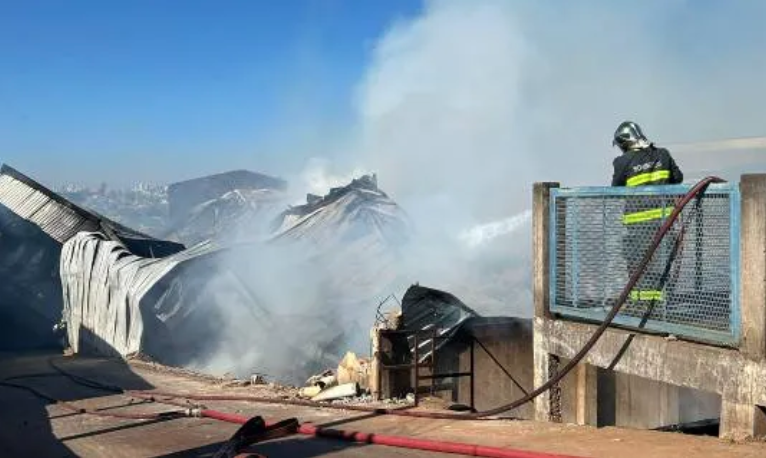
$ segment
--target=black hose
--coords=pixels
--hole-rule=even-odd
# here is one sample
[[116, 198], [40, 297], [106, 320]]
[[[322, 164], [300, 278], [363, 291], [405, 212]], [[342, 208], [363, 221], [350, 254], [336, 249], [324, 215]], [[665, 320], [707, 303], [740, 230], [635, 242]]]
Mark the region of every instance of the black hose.
[[122, 419], [141, 420], [153, 420], [179, 418], [187, 416], [185, 411], [169, 411], [157, 413], [148, 413], [144, 414], [136, 413], [119, 413], [113, 412], [109, 413], [91, 409], [87, 409], [71, 403], [54, 398], [37, 389], [29, 386], [4, 380], [0, 382], [0, 387], [6, 387], [25, 391], [43, 400], [52, 404], [58, 405], [74, 413], [85, 414], [103, 417]]
[[54, 358], [52, 357], [48, 359], [48, 364], [59, 374], [69, 379], [73, 382], [82, 386], [116, 394], [122, 394], [126, 391], [122, 388], [117, 386], [104, 384], [98, 381], [79, 376], [70, 372], [66, 371], [54, 363]]

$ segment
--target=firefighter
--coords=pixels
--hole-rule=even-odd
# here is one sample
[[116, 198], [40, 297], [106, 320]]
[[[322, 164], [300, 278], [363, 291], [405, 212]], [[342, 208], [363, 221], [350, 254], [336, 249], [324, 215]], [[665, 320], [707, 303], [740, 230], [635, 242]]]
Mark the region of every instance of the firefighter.
[[614, 171], [612, 181], [612, 186], [626, 186], [630, 187], [651, 185], [678, 184], [683, 181], [683, 174], [677, 165], [667, 149], [657, 147], [647, 139], [639, 125], [630, 121], [625, 121], [619, 125], [614, 134], [613, 146], [618, 146], [623, 154], [617, 157], [613, 162]]
[[[679, 184], [683, 181], [683, 174], [668, 150], [656, 146], [647, 139], [639, 125], [631, 121], [625, 121], [620, 124], [614, 133], [613, 146], [618, 146], [623, 153], [613, 160], [612, 186], [622, 186], [631, 187]], [[650, 196], [634, 196], [627, 199], [621, 223], [627, 227], [627, 236], [623, 243], [624, 254], [628, 262], [629, 275], [633, 274], [664, 218], [673, 211], [673, 199]], [[661, 279], [665, 266], [658, 261], [659, 256], [654, 256], [647, 269], [631, 293], [630, 298], [635, 303], [663, 300], [662, 283]]]

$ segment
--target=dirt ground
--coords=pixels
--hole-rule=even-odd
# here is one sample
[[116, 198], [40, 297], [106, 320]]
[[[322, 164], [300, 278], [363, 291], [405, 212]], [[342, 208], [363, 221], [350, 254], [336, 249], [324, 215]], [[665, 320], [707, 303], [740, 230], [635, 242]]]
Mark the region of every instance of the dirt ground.
[[[646, 431], [505, 420], [468, 421], [452, 420], [435, 420], [382, 416], [348, 411], [238, 402], [205, 402], [208, 408], [248, 416], [260, 415], [269, 421], [294, 417], [302, 421], [339, 429], [452, 441], [587, 457], [614, 457], [627, 458], [696, 456], [738, 458], [766, 456], [766, 443], [733, 444], [716, 438]], [[0, 456], [167, 457], [212, 456], [239, 426], [208, 419], [186, 418], [166, 420], [125, 420], [74, 413], [19, 389], [0, 386]], [[54, 362], [73, 374], [128, 389], [157, 389], [194, 393], [241, 394], [289, 396], [291, 392], [268, 386], [233, 387], [221, 385], [220, 381], [183, 372], [162, 370], [143, 363], [127, 364], [121, 361], [54, 355]], [[113, 395], [78, 384], [56, 372], [49, 362], [52, 355], [44, 353], [14, 354], [0, 353], [0, 379], [35, 374], [35, 377], [17, 378], [12, 381], [33, 387], [53, 398], [70, 401], [87, 408], [97, 408], [115, 412], [159, 412], [173, 408], [121, 395]], [[388, 447], [348, 443], [297, 435], [260, 444], [253, 449], [268, 457], [351, 457], [362, 456], [387, 457], [456, 456]]]

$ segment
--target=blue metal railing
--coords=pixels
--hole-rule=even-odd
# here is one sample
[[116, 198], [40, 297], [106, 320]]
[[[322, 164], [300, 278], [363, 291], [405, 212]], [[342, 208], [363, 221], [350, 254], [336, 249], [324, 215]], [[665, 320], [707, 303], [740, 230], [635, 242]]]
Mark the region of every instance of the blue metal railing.
[[[684, 209], [655, 254], [638, 284], [614, 321], [615, 325], [719, 344], [737, 346], [740, 335], [739, 299], [739, 272], [740, 196], [737, 184], [711, 184], [702, 197], [691, 201]], [[633, 188], [617, 187], [589, 187], [551, 190], [550, 215], [550, 256], [549, 261], [551, 312], [567, 317], [601, 322], [614, 305], [629, 277], [649, 246], [665, 215], [669, 214], [676, 199], [684, 195], [692, 187], [687, 185]]]

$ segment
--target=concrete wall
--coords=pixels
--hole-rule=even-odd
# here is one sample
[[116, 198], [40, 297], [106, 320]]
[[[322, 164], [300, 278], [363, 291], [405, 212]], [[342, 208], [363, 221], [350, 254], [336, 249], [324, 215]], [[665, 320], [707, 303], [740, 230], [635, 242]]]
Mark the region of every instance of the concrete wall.
[[[715, 393], [704, 392], [588, 365], [574, 370], [560, 382], [560, 421], [564, 423], [589, 424], [596, 426], [612, 426], [641, 429], [649, 429], [703, 420], [714, 419], [720, 417], [720, 396]], [[592, 399], [588, 400], [586, 395], [579, 386], [590, 376], [592, 388]], [[560, 357], [560, 367], [570, 360]]]
[[[589, 365], [585, 370], [574, 370], [560, 382], [560, 421], [564, 423], [576, 423], [646, 429], [720, 417], [721, 397], [717, 393], [700, 391], [623, 372], [615, 372]], [[519, 320], [512, 324], [475, 327], [473, 334], [483, 345], [474, 344], [474, 363], [476, 378], [474, 382], [475, 408], [479, 411], [487, 410], [512, 402], [525, 394], [495, 361], [496, 359], [527, 393], [533, 389], [534, 370], [533, 328], [528, 320]], [[439, 373], [470, 371], [471, 352], [469, 340], [464, 336], [441, 351], [437, 360]], [[470, 378], [464, 377], [437, 384], [436, 396], [450, 402], [470, 405]], [[595, 385], [593, 405], [590, 413], [579, 386], [588, 375], [596, 377], [592, 380]], [[533, 403], [529, 403], [504, 415], [515, 418], [532, 419], [535, 415]], [[421, 381], [421, 394], [426, 395], [430, 392], [428, 381]], [[562, 357], [559, 364], [562, 368], [569, 360]], [[409, 387], [409, 370], [403, 379]], [[421, 375], [431, 374], [428, 369], [421, 369]]]
[[[591, 387], [584, 385], [576, 387], [577, 396], [585, 396], [588, 389], [596, 393], [597, 403], [592, 407], [598, 409], [598, 404], [614, 395], [615, 423], [619, 426], [649, 428], [673, 423], [676, 418], [681, 422], [710, 418], [720, 411], [724, 435], [735, 437], [758, 434], [765, 418], [759, 406], [766, 405], [766, 362], [752, 360], [735, 350], [713, 347], [648, 335], [636, 335], [628, 350], [616, 365], [613, 392], [602, 383]], [[545, 337], [535, 349], [537, 354], [573, 357], [592, 335], [596, 327], [592, 325], [541, 318], [535, 318], [535, 332]], [[584, 364], [604, 368], [608, 367], [629, 336], [629, 332], [609, 328], [584, 359]], [[538, 419], [547, 420], [548, 405], [537, 403]], [[745, 406], [751, 406], [746, 412], [726, 412], [727, 408], [745, 410]], [[573, 409], [577, 401], [569, 400], [566, 409]], [[734, 422], [731, 415], [740, 415], [740, 421]], [[714, 407], [720, 398], [719, 408]], [[543, 366], [536, 360], [537, 367]]]
[[611, 396], [615, 396], [614, 405], [614, 425], [622, 427], [649, 429], [678, 424], [718, 418], [720, 414], [720, 396], [716, 394], [680, 387], [657, 381], [622, 373], [612, 373], [615, 381], [615, 390], [614, 394], [606, 392], [600, 393], [599, 402]]
[[[720, 396], [715, 393], [708, 393], [656, 381], [628, 374], [599, 369], [597, 383], [599, 412], [594, 414], [593, 424], [647, 429], [687, 422], [716, 418], [720, 415]], [[476, 343], [474, 347], [474, 362], [476, 377], [474, 384], [475, 408], [480, 411], [488, 410], [511, 402], [524, 396], [525, 392], [520, 389], [495, 361], [499, 362], [526, 392], [533, 390], [533, 327], [531, 321], [519, 319], [513, 322], [496, 325], [475, 326], [472, 333], [486, 349]], [[439, 372], [468, 372], [470, 368], [470, 345], [464, 338], [439, 353]], [[574, 372], [560, 382], [561, 404], [561, 421], [565, 423], [578, 423], [578, 375]], [[436, 394], [439, 398], [466, 405], [470, 404], [470, 377], [458, 378], [455, 385], [443, 384]], [[504, 415], [531, 420], [534, 416], [534, 406], [532, 402]], [[424, 395], [430, 391], [428, 381], [423, 381], [421, 391]], [[560, 365], [564, 365], [568, 361], [562, 357]], [[425, 368], [420, 374], [430, 374]]]
[[[739, 312], [742, 335], [739, 349], [726, 349], [637, 333], [633, 339], [629, 332], [609, 327], [573, 370], [574, 388], [569, 384], [562, 394], [563, 407], [562, 420], [573, 418], [580, 424], [600, 424], [607, 418], [618, 425], [638, 427], [653, 427], [676, 422], [707, 418], [720, 411], [722, 437], [740, 438], [766, 435], [766, 340], [766, 175], [744, 175], [740, 181], [741, 203], [740, 251], [741, 255]], [[554, 319], [550, 313], [549, 249], [548, 245], [550, 189], [557, 187], [558, 183], [535, 183], [534, 190], [533, 252], [535, 317], [534, 322], [534, 386], [545, 384], [551, 377], [549, 366], [552, 359], [574, 358], [598, 330], [596, 326]], [[535, 399], [535, 419], [548, 422], [551, 417], [550, 391]], [[618, 361], [612, 364], [630, 338], [630, 344]], [[604, 368], [614, 368], [619, 374], [604, 372]], [[714, 407], [719, 398], [720, 408]]]
[[[473, 346], [473, 361], [475, 377], [473, 383], [474, 407], [480, 411], [489, 410], [516, 400], [532, 389], [533, 369], [533, 354], [532, 321], [528, 319], [503, 318], [494, 322], [490, 319], [463, 329], [450, 342], [437, 352], [437, 372], [441, 374], [454, 373], [469, 373], [471, 369], [471, 341], [475, 338]], [[449, 402], [471, 406], [471, 377], [454, 377], [436, 380], [434, 396]], [[534, 406], [530, 403], [502, 415], [509, 417], [527, 419], [533, 418]], [[431, 382], [423, 379], [420, 383], [420, 395], [427, 395], [431, 393]], [[431, 371], [427, 367], [420, 370], [420, 375], [430, 375]]]
[[[531, 320], [520, 319], [506, 324], [475, 326], [472, 334], [481, 344], [474, 344], [474, 364], [476, 377], [474, 382], [475, 408], [480, 411], [487, 410], [509, 403], [522, 397], [524, 393], [505, 372], [511, 375], [521, 387], [528, 392], [532, 390], [533, 374], [533, 329]], [[467, 377], [459, 380], [459, 402], [466, 405], [470, 404], [470, 381]], [[533, 405], [529, 403], [505, 414], [517, 418], [530, 419], [533, 415]], [[460, 371], [468, 371], [470, 367], [470, 347], [460, 352]]]

